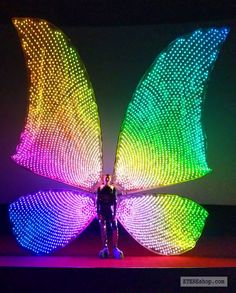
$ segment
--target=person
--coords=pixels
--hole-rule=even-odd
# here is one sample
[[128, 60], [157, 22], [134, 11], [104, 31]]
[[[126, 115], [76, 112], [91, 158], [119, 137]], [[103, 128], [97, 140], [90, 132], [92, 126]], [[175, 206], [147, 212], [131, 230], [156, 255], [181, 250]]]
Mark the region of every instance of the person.
[[118, 228], [116, 216], [117, 200], [117, 192], [115, 187], [111, 183], [111, 179], [112, 179], [111, 175], [107, 174], [103, 177], [103, 184], [100, 185], [97, 191], [97, 198], [96, 202], [97, 210], [97, 214], [99, 222], [102, 242], [103, 247], [99, 254], [99, 258], [109, 258], [108, 240], [107, 229], [107, 225], [111, 226], [112, 231], [113, 253], [114, 258], [121, 259], [124, 257], [123, 252], [117, 248], [118, 242]]

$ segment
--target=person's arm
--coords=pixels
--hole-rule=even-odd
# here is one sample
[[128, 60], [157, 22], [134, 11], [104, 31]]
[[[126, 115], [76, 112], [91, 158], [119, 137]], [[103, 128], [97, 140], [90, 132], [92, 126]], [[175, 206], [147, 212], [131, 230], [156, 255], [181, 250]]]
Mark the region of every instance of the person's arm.
[[114, 210], [113, 219], [116, 219], [116, 215], [117, 203], [117, 192], [115, 186], [113, 190], [114, 199], [114, 203], [113, 207], [114, 205]]

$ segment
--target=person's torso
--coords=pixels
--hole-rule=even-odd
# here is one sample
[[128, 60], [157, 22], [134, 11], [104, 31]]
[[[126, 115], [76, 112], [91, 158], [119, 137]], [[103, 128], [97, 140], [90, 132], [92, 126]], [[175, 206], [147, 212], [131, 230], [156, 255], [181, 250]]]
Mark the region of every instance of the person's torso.
[[112, 186], [106, 185], [99, 188], [99, 194], [100, 204], [104, 205], [105, 206], [109, 206], [113, 205], [116, 199], [116, 192], [114, 187]]

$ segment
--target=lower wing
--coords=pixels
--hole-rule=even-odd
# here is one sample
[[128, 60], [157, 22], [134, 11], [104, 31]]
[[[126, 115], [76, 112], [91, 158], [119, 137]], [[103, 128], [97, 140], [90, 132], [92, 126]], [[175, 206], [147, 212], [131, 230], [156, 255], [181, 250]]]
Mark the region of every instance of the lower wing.
[[37, 254], [47, 254], [58, 248], [63, 247], [76, 237], [86, 228], [96, 215], [96, 211], [94, 201], [94, 195], [86, 192], [66, 191], [57, 191], [50, 190], [46, 191], [40, 191], [36, 193], [21, 197], [10, 205], [9, 210], [9, 214], [17, 240], [21, 245]]
[[137, 194], [130, 196], [121, 196], [117, 212], [117, 218], [134, 239], [146, 248], [156, 253], [166, 255], [174, 255], [181, 254], [193, 248], [201, 235], [208, 213], [203, 207], [189, 199], [177, 195], [165, 194], [149, 194], [145, 195]]

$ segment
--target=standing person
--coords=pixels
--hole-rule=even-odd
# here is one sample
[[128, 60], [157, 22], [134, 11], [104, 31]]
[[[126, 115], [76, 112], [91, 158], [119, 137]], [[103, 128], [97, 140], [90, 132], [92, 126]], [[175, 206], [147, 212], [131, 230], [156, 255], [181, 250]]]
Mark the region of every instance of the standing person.
[[117, 192], [115, 187], [111, 183], [111, 175], [108, 174], [103, 177], [103, 184], [98, 188], [97, 193], [97, 199], [96, 203], [97, 207], [97, 213], [100, 226], [101, 235], [103, 247], [99, 254], [99, 258], [108, 258], [109, 256], [108, 242], [107, 229], [107, 225], [110, 225], [112, 232], [113, 250], [113, 254], [114, 258], [121, 259], [124, 257], [123, 252], [117, 248], [118, 242], [118, 228], [116, 216], [117, 198]]

